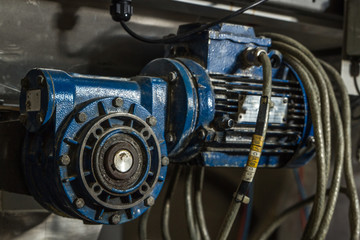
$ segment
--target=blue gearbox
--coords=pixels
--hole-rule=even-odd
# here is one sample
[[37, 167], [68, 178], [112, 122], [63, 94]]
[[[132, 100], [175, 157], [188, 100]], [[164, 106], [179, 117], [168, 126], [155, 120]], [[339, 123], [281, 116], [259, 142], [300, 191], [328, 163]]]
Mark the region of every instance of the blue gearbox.
[[[227, 24], [222, 24], [193, 37], [187, 41], [168, 46], [166, 58], [156, 59], [143, 68], [139, 76], [131, 78], [114, 78], [65, 73], [57, 70], [39, 69], [31, 70], [22, 81], [20, 105], [22, 121], [28, 131], [24, 144], [23, 163], [26, 180], [31, 194], [46, 208], [59, 215], [81, 219], [88, 223], [119, 224], [135, 219], [153, 205], [164, 183], [169, 162], [196, 164], [215, 167], [245, 167], [255, 126], [262, 86], [262, 67], [247, 65], [244, 53], [253, 48], [261, 48], [267, 51], [273, 66], [273, 89], [268, 131], [259, 167], [296, 167], [306, 163], [313, 151], [309, 142], [312, 132], [306, 95], [300, 79], [288, 64], [282, 61], [281, 52], [268, 50], [272, 43], [269, 38], [256, 37], [252, 28]], [[188, 25], [180, 28], [180, 33], [196, 26]]]

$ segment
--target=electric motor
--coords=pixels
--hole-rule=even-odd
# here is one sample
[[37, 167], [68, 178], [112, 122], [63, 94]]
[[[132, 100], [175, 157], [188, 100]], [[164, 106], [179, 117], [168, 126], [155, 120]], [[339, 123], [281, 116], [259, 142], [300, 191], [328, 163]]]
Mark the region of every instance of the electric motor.
[[[250, 150], [251, 138], [254, 132], [262, 87], [262, 66], [248, 65], [248, 51], [255, 48], [266, 51], [272, 62], [273, 87], [271, 100], [268, 132], [259, 166], [264, 167], [300, 166], [306, 163], [313, 152], [311, 143], [312, 129], [306, 95], [301, 80], [289, 64], [283, 61], [280, 51], [267, 51], [271, 44], [270, 38], [256, 37], [253, 28], [228, 24], [221, 24], [178, 44], [168, 46], [166, 58], [157, 59], [146, 65], [138, 76], [128, 79], [83, 75], [48, 69], [33, 69], [22, 81], [20, 105], [21, 109], [21, 119], [28, 131], [24, 144], [23, 165], [28, 187], [32, 195], [46, 208], [60, 215], [82, 219], [87, 223], [118, 224], [135, 219], [153, 205], [165, 182], [168, 163], [185, 163], [216, 167], [244, 167]], [[187, 25], [180, 28], [179, 32], [190, 30], [194, 25]]]

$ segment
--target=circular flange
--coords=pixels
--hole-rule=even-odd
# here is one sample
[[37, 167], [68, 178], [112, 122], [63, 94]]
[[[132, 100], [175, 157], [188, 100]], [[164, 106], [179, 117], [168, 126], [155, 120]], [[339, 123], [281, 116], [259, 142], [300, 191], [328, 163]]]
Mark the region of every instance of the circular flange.
[[[121, 223], [129, 221], [141, 215], [148, 208], [144, 202], [150, 197], [155, 199], [161, 190], [166, 173], [167, 167], [161, 164], [161, 156], [167, 156], [166, 145], [159, 143], [158, 136], [163, 136], [163, 130], [159, 125], [151, 126], [145, 121], [152, 115], [140, 105], [125, 99], [121, 107], [114, 106], [112, 98], [105, 98], [89, 103], [84, 107], [73, 112], [70, 118], [63, 122], [64, 127], [61, 136], [58, 140], [58, 157], [68, 155], [71, 161], [68, 165], [60, 164], [56, 165], [60, 174], [60, 182], [65, 195], [68, 199], [71, 211], [88, 222], [107, 224], [113, 224], [110, 217], [114, 215], [121, 215]], [[79, 112], [83, 112], [88, 116], [85, 122], [76, 122], [76, 117]], [[78, 198], [84, 199], [85, 205], [81, 208], [76, 208], [73, 203]], [[93, 110], [99, 108], [98, 112]]]

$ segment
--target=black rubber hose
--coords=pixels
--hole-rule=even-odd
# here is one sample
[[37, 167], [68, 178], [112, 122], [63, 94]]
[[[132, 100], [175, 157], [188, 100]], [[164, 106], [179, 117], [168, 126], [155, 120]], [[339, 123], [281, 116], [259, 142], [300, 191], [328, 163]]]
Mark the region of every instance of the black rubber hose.
[[195, 226], [195, 218], [193, 206], [192, 188], [193, 184], [193, 171], [192, 167], [189, 167], [187, 173], [185, 187], [185, 206], [187, 222], [187, 225], [190, 237], [191, 240], [196, 240], [197, 238], [197, 232]]
[[210, 236], [208, 231], [204, 214], [202, 196], [203, 187], [205, 171], [205, 167], [198, 167], [196, 173], [195, 194], [195, 206], [196, 214], [202, 239], [205, 240], [210, 240]]
[[168, 240], [172, 239], [171, 238], [170, 233], [170, 228], [169, 224], [170, 220], [170, 214], [171, 200], [173, 196], [175, 190], [183, 167], [175, 165], [174, 173], [173, 173], [169, 183], [169, 185], [167, 189], [164, 203], [162, 211], [162, 235], [163, 239]]
[[[314, 201], [315, 197], [315, 195], [313, 195], [299, 202], [283, 211], [283, 212], [272, 220], [270, 225], [268, 225], [262, 233], [257, 238], [256, 236], [251, 238], [252, 239], [261, 240], [265, 240], [269, 238], [275, 230], [281, 226], [290, 215], [306, 206], [306, 205], [310, 204]], [[344, 194], [348, 195], [348, 192], [346, 188], [340, 188], [340, 192]], [[326, 194], [330, 194], [330, 191], [327, 191]]]
[[[251, 146], [251, 150], [248, 158], [247, 165], [243, 172], [239, 186], [229, 207], [227, 213], [219, 231], [218, 238], [219, 240], [223, 240], [227, 239], [242, 203], [246, 197], [247, 192], [255, 174], [258, 162], [260, 158], [263, 144], [265, 139], [268, 125], [269, 111], [269, 104], [271, 100], [272, 84], [272, 67], [271, 62], [268, 56], [264, 51], [258, 56], [260, 62], [263, 67], [263, 93], [260, 101], [260, 105], [254, 134]], [[251, 160], [253, 156], [257, 160]], [[256, 157], [251, 154], [256, 153]], [[257, 149], [256, 151], [253, 149]]]
[[140, 240], [144, 240], [148, 239], [147, 234], [147, 227], [148, 219], [150, 214], [151, 208], [150, 208], [140, 217], [139, 228], [139, 236]]

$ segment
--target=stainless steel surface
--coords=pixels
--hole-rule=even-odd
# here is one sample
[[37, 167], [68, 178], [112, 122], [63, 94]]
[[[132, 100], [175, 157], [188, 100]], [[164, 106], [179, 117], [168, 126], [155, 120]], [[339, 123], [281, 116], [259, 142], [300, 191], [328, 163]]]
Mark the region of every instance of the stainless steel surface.
[[132, 166], [134, 161], [133, 158], [132, 154], [129, 151], [125, 150], [121, 150], [117, 152], [114, 157], [114, 165], [116, 170], [122, 173], [124, 173], [128, 171]]

